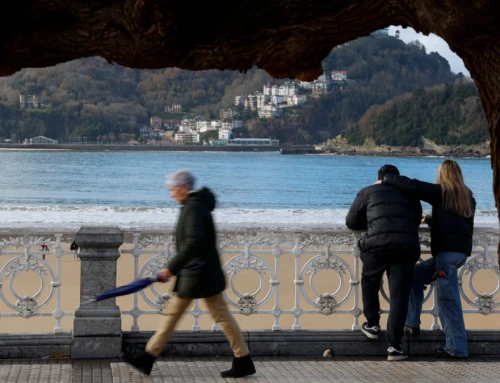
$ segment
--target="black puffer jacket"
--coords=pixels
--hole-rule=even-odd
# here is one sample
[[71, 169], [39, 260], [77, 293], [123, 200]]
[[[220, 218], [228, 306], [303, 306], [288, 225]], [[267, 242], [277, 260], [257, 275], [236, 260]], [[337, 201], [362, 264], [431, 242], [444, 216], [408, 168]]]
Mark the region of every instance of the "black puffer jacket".
[[350, 209], [346, 219], [346, 225], [352, 230], [362, 231], [367, 230], [366, 234], [359, 240], [359, 247], [363, 253], [374, 256], [403, 257], [408, 261], [417, 261], [420, 255], [420, 248], [418, 228], [421, 221], [422, 209], [419, 200], [409, 196], [396, 188], [387, 185], [377, 184], [366, 187], [359, 192]]
[[[459, 252], [470, 256], [472, 249], [472, 241], [474, 221], [474, 214], [470, 217], [462, 217], [451, 211], [445, 210], [442, 205], [442, 190], [439, 184], [428, 183], [402, 176], [389, 174], [384, 177], [383, 184], [394, 186], [403, 191], [432, 205], [432, 215], [426, 217], [426, 221], [430, 228], [431, 234], [431, 249], [433, 257], [439, 252]], [[471, 191], [470, 196], [474, 213], [475, 211], [476, 202]]]
[[[225, 289], [226, 281], [221, 265], [216, 243], [216, 232], [211, 212], [215, 207], [216, 202], [213, 193], [207, 188], [203, 188], [198, 191], [191, 193], [184, 203], [180, 213], [176, 231], [176, 256], [170, 260], [167, 266], [172, 273], [177, 275], [175, 290], [180, 298], [206, 298], [220, 293]], [[204, 265], [197, 268], [196, 265]]]

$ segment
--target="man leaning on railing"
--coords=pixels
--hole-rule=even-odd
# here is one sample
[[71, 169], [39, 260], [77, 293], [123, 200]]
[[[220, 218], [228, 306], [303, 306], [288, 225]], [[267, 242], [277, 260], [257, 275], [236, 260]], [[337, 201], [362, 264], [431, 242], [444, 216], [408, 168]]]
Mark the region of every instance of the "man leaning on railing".
[[361, 253], [362, 269], [361, 282], [364, 314], [367, 320], [361, 327], [361, 332], [370, 339], [378, 339], [380, 331], [380, 311], [379, 292], [383, 275], [387, 271], [390, 293], [390, 309], [387, 327], [389, 346], [388, 351], [388, 361], [407, 359], [407, 355], [402, 351], [401, 344], [408, 309], [408, 305], [415, 265], [420, 257], [420, 247], [418, 231], [422, 214], [422, 208], [418, 199], [407, 195], [396, 188], [380, 183], [385, 174], [399, 174], [399, 170], [393, 165], [383, 165], [378, 172], [378, 180], [375, 184], [362, 189], [357, 195], [346, 218], [346, 225], [352, 230], [367, 230], [366, 234], [359, 239], [358, 243]]

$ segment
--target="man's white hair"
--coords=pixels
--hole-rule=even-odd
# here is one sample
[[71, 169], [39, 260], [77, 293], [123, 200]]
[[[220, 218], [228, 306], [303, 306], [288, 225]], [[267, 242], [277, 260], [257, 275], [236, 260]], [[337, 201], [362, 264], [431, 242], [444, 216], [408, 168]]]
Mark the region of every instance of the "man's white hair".
[[181, 169], [175, 173], [168, 175], [166, 181], [166, 187], [168, 188], [179, 187], [183, 185], [187, 185], [190, 192], [194, 187], [195, 182], [195, 178], [193, 174], [189, 170], [185, 169]]

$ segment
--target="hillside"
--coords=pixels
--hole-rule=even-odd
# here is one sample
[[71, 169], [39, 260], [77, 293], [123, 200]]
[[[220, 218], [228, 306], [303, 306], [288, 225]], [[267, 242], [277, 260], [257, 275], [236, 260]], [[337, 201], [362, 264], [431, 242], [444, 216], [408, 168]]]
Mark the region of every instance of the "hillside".
[[279, 139], [300, 143], [318, 143], [335, 136], [351, 125], [356, 123], [367, 110], [374, 105], [382, 104], [396, 96], [424, 87], [453, 82], [459, 77], [451, 72], [448, 62], [437, 53], [426, 54], [424, 47], [419, 42], [407, 44], [395, 38], [378, 39], [371, 37], [366, 37], [334, 49], [324, 61], [325, 72], [333, 70], [347, 70], [349, 80], [347, 84], [335, 87], [326, 95], [305, 104], [295, 113], [299, 116], [256, 122], [260, 135], [265, 137], [276, 135]]
[[[42, 135], [65, 140], [78, 141], [78, 137], [87, 136], [94, 140], [99, 136], [111, 134], [117, 136], [122, 133], [138, 134], [141, 125], [148, 124], [151, 116], [182, 118], [189, 115], [202, 115], [208, 118], [216, 117], [220, 108], [227, 107], [234, 103], [234, 95], [257, 90], [270, 78], [264, 71], [255, 69], [246, 74], [230, 71], [213, 71], [191, 72], [173, 68], [161, 70], [142, 70], [126, 68], [116, 65], [110, 65], [104, 60], [97, 57], [73, 61], [50, 68], [23, 70], [8, 78], [0, 78], [0, 137], [10, 137], [13, 133], [17, 139]], [[47, 109], [29, 110], [19, 110], [19, 93], [39, 95], [41, 102], [47, 105]], [[164, 112], [164, 107], [173, 103], [181, 103], [185, 112], [172, 116]]]
[[[75, 141], [84, 136], [92, 139], [117, 137], [121, 134], [138, 134], [140, 126], [147, 124], [150, 116], [157, 115], [163, 118], [179, 119], [201, 115], [208, 119], [217, 118], [219, 109], [234, 105], [234, 96], [259, 91], [270, 78], [263, 70], [254, 69], [245, 74], [228, 71], [189, 72], [175, 68], [160, 70], [136, 70], [108, 64], [103, 59], [89, 58], [58, 65], [52, 68], [23, 70], [8, 78], [0, 79], [0, 136], [20, 140], [38, 135], [43, 135], [66, 141]], [[251, 137], [277, 137], [283, 142], [298, 143], [318, 143], [336, 135], [344, 129], [353, 125], [374, 105], [380, 105], [396, 96], [421, 88], [455, 81], [458, 77], [451, 72], [447, 61], [436, 53], [427, 54], [420, 43], [406, 44], [393, 37], [379, 39], [372, 37], [365, 37], [336, 48], [324, 61], [325, 72], [336, 70], [347, 71], [349, 80], [317, 98], [312, 97], [303, 105], [287, 109], [282, 117], [265, 119], [257, 118], [255, 113], [241, 113], [246, 125], [237, 135]], [[19, 93], [39, 95], [41, 102], [47, 105], [46, 109], [19, 110]], [[177, 102], [183, 106], [182, 113], [165, 113], [164, 107]]]
[[411, 93], [396, 97], [382, 105], [372, 106], [356, 124], [343, 132], [343, 136], [347, 138], [351, 144], [362, 144], [367, 140], [372, 141], [379, 145], [384, 144], [398, 146], [421, 146], [423, 136], [441, 145], [469, 145], [481, 143], [488, 139], [488, 127], [486, 119], [479, 97], [477, 89], [471, 81], [460, 80], [452, 84], [442, 85], [430, 88], [418, 88]]

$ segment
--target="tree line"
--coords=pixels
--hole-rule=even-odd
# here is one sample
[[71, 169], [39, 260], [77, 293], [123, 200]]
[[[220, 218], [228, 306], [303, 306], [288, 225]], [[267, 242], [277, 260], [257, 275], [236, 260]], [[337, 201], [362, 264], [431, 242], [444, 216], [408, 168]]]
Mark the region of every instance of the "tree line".
[[[75, 142], [85, 136], [93, 140], [110, 141], [139, 136], [139, 127], [149, 124], [149, 117], [156, 115], [166, 118], [174, 115], [164, 112], [165, 107], [177, 102], [183, 106], [183, 112], [174, 114], [176, 119], [198, 115], [208, 119], [217, 119], [220, 108], [234, 107], [234, 96], [255, 92], [271, 79], [264, 71], [254, 68], [245, 74], [233, 71], [209, 71], [191, 72], [174, 68], [159, 70], [140, 70], [111, 65], [101, 58], [86, 58], [43, 69], [25, 69], [7, 78], [0, 79], [0, 137], [22, 140], [42, 134], [55, 139]], [[397, 127], [403, 138], [390, 137], [383, 132], [391, 129], [389, 122], [380, 122], [380, 129], [374, 121], [374, 110], [385, 108], [389, 100], [441, 84], [449, 84], [450, 89], [455, 89], [455, 82], [464, 76], [452, 73], [447, 61], [437, 53], [427, 53], [419, 42], [407, 44], [393, 37], [377, 38], [368, 36], [334, 48], [322, 63], [326, 75], [335, 70], [347, 71], [349, 81], [333, 85], [327, 94], [317, 97], [309, 96], [308, 102], [300, 106], [285, 109], [284, 116], [262, 120], [254, 112], [239, 110], [241, 119], [245, 120], [245, 128], [234, 132], [239, 137], [274, 137], [285, 143], [321, 143], [343, 131], [354, 142], [360, 142], [372, 134], [380, 143], [399, 142], [414, 142], [411, 137], [422, 134], [438, 142], [466, 143], [481, 139], [482, 121], [480, 104], [475, 96], [467, 96], [467, 104], [454, 104], [440, 111], [443, 115], [432, 124], [426, 119], [416, 119], [413, 125], [405, 124]], [[19, 108], [19, 94], [36, 94], [48, 108], [38, 110], [24, 110]], [[445, 113], [454, 113], [446, 118]], [[381, 116], [378, 121], [387, 121]], [[470, 92], [474, 85], [469, 84]]]

